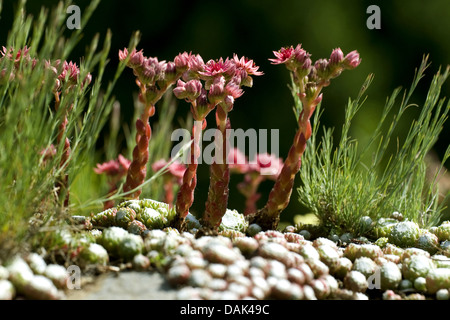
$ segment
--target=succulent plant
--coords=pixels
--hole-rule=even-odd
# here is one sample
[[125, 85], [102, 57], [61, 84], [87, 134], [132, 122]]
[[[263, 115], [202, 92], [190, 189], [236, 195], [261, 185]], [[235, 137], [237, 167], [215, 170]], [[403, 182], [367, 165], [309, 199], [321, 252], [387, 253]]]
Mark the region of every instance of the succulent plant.
[[352, 269], [360, 272], [367, 278], [368, 278], [374, 274], [379, 267], [373, 260], [367, 257], [362, 257], [355, 259]]
[[366, 278], [361, 272], [353, 270], [348, 273], [344, 279], [344, 287], [348, 289], [355, 292], [360, 292], [364, 293], [367, 289], [368, 287], [368, 283]]
[[132, 209], [127, 207], [123, 207], [118, 209], [115, 215], [115, 226], [118, 226], [127, 229], [129, 224], [136, 218], [136, 212]]
[[387, 262], [380, 267], [380, 282], [381, 290], [393, 290], [397, 289], [397, 288], [400, 283], [402, 279], [402, 274], [399, 268], [395, 263], [391, 262]]
[[450, 240], [450, 221], [444, 221], [441, 225], [435, 228], [429, 230], [437, 236], [440, 242], [447, 240]]
[[449, 300], [450, 298], [450, 291], [447, 289], [439, 289], [436, 293], [436, 299], [439, 300]]
[[414, 246], [419, 238], [420, 234], [420, 230], [419, 226], [415, 223], [410, 221], [402, 221], [393, 226], [389, 235], [389, 241], [398, 246], [405, 248]]
[[50, 279], [53, 283], [58, 289], [62, 289], [66, 288], [66, 284], [68, 279], [69, 278], [68, 273], [66, 268], [60, 265], [54, 264], [49, 264], [46, 268], [44, 275], [46, 278]]
[[374, 235], [378, 238], [383, 237], [388, 237], [390, 234], [392, 229], [398, 222], [398, 220], [390, 218], [381, 218], [379, 219], [378, 219], [373, 230], [372, 231]]
[[430, 258], [420, 255], [414, 255], [402, 261], [402, 271], [403, 277], [413, 282], [417, 277], [426, 277], [426, 276], [434, 266], [432, 261]]
[[44, 276], [40, 275], [34, 275], [30, 280], [25, 286], [22, 291], [25, 296], [29, 299], [36, 300], [61, 300], [64, 296], [63, 292], [58, 290], [55, 286], [52, 281]]
[[85, 267], [89, 265], [102, 265], [104, 266], [108, 264], [109, 260], [109, 256], [107, 251], [104, 247], [100, 245], [95, 243], [92, 243], [88, 246], [84, 247], [80, 254], [80, 265], [81, 267]]
[[450, 269], [446, 268], [435, 268], [430, 271], [426, 277], [426, 284], [427, 292], [431, 294], [435, 294], [438, 290], [443, 289], [450, 289]]
[[13, 300], [16, 294], [16, 290], [14, 286], [11, 282], [7, 280], [1, 279], [0, 282], [0, 301], [3, 300]]
[[421, 233], [417, 241], [417, 247], [421, 249], [425, 250], [431, 254], [433, 254], [437, 252], [439, 245], [439, 240], [437, 236], [427, 230], [421, 230]]
[[127, 231], [119, 227], [115, 227], [113, 226], [103, 230], [102, 236], [99, 240], [101, 245], [107, 250], [110, 255], [117, 256], [118, 254], [118, 250], [120, 242], [127, 237], [128, 233]]
[[426, 280], [424, 277], [418, 277], [414, 280], [413, 284], [414, 288], [418, 291], [421, 292], [425, 292], [427, 291], [427, 287]]
[[140, 236], [132, 234], [127, 233], [127, 236], [126, 236], [119, 242], [118, 247], [118, 256], [126, 261], [132, 261], [133, 257], [137, 255], [142, 253], [144, 247], [144, 243], [142, 238]]

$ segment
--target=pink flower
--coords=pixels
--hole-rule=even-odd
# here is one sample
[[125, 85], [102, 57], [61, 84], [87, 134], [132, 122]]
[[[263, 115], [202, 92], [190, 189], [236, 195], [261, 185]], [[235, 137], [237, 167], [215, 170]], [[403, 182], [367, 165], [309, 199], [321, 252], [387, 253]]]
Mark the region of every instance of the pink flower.
[[216, 60], [212, 59], [207, 62], [204, 67], [204, 71], [197, 72], [202, 76], [203, 76], [204, 80], [210, 80], [214, 78], [219, 76], [223, 76], [227, 79], [230, 79], [234, 74], [236, 69], [236, 65], [230, 60], [227, 58], [224, 62], [223, 58]]
[[184, 52], [179, 54], [174, 58], [174, 60], [175, 65], [177, 72], [181, 73], [186, 71], [189, 67], [189, 63], [191, 59], [192, 55], [191, 53]]
[[344, 55], [341, 49], [339, 48], [337, 48], [333, 50], [330, 56], [329, 63], [332, 65], [339, 65], [342, 61], [344, 59]]
[[128, 52], [127, 48], [124, 48], [123, 52], [122, 50], [119, 50], [119, 60], [121, 61], [125, 60], [128, 56]]
[[52, 143], [50, 146], [40, 151], [40, 155], [44, 156], [43, 161], [44, 159], [44, 162], [51, 159], [56, 155], [57, 151], [54, 145]]
[[268, 60], [272, 62], [272, 64], [282, 64], [288, 62], [292, 58], [294, 54], [294, 50], [293, 46], [289, 46], [291, 47], [284, 47], [282, 48], [278, 51], [273, 51], [273, 52], [276, 57], [276, 59], [270, 59]]
[[155, 81], [163, 80], [165, 75], [166, 63], [165, 61], [160, 61], [155, 57], [148, 58], [144, 58], [143, 67], [142, 71], [137, 71], [140, 82], [143, 84], [152, 86], [157, 82]]
[[[164, 174], [172, 177], [175, 178], [178, 183], [181, 184], [185, 170], [186, 170], [186, 166], [178, 161], [179, 160], [175, 160], [166, 168], [167, 170]], [[152, 171], [157, 172], [164, 168], [168, 163], [169, 162], [163, 159], [160, 159], [152, 164]]]
[[200, 95], [202, 91], [202, 83], [198, 80], [191, 80], [186, 83], [181, 80], [178, 80], [177, 85], [173, 90], [174, 95], [179, 99], [186, 99], [190, 101], [193, 101], [197, 99]]
[[235, 54], [234, 53], [233, 59], [237, 69], [244, 69], [246, 72], [248, 76], [254, 75], [256, 76], [260, 76], [264, 74], [263, 72], [257, 70], [260, 68], [255, 64], [253, 60], [250, 60], [244, 56], [239, 59], [237, 55]]
[[119, 155], [117, 160], [111, 160], [107, 162], [99, 164], [98, 163], [96, 168], [94, 168], [95, 173], [100, 174], [105, 174], [112, 177], [116, 177], [120, 179], [122, 177], [126, 175], [129, 167], [131, 163], [132, 162], [121, 155]]
[[253, 163], [250, 163], [251, 169], [258, 172], [262, 175], [270, 179], [275, 180], [279, 175], [283, 166], [283, 160], [275, 155], [266, 153], [261, 153], [256, 155], [256, 161], [253, 161]]
[[231, 148], [228, 153], [227, 160], [229, 167], [230, 170], [237, 173], [245, 173], [249, 171], [249, 166], [248, 161], [245, 155], [237, 148]]
[[360, 64], [361, 60], [359, 54], [356, 50], [354, 50], [347, 54], [342, 62], [345, 69], [353, 69], [357, 67]]

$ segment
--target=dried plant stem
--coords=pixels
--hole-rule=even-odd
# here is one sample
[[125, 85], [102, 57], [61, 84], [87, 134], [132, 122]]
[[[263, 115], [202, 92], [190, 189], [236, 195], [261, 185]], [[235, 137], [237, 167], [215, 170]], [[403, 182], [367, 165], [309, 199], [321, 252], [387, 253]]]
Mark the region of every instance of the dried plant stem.
[[221, 107], [216, 108], [216, 121], [218, 130], [215, 139], [215, 160], [210, 167], [210, 182], [204, 215], [202, 219], [202, 225], [207, 229], [215, 229], [220, 225], [222, 217], [226, 212], [229, 194], [229, 189], [230, 173], [226, 155], [228, 141], [227, 136], [227, 131], [230, 127], [230, 122], [226, 111]]

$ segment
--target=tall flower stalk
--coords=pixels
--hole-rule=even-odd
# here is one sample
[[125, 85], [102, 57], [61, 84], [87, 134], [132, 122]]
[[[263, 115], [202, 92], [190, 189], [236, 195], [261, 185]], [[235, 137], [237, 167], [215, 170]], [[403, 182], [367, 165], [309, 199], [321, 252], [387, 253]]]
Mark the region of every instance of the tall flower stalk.
[[79, 84], [82, 88], [91, 82], [92, 78], [91, 74], [89, 72], [84, 79], [78, 83], [80, 74], [80, 70], [75, 63], [64, 61], [61, 66], [61, 60], [56, 60], [53, 64], [49, 61], [45, 61], [46, 68], [52, 71], [57, 77], [55, 81], [55, 85], [53, 91], [55, 102], [54, 108], [56, 113], [60, 114], [60, 120], [57, 137], [57, 145], [63, 148], [60, 160], [60, 165], [61, 175], [59, 179], [56, 183], [56, 188], [58, 196], [61, 197], [64, 195], [63, 207], [68, 207], [69, 203], [69, 176], [67, 173], [67, 168], [70, 157], [71, 150], [70, 141], [66, 134], [66, 130], [68, 123], [68, 114], [72, 111], [73, 105], [72, 103], [66, 103], [63, 110], [61, 110], [61, 97], [63, 94], [67, 94]]
[[194, 200], [194, 193], [197, 182], [197, 176], [198, 160], [200, 156], [200, 144], [202, 132], [207, 126], [206, 117], [215, 107], [216, 103], [211, 103], [208, 99], [208, 92], [204, 87], [202, 83], [199, 79], [199, 72], [203, 72], [205, 65], [201, 55], [191, 55], [189, 58], [189, 68], [183, 76], [183, 80], [179, 80], [176, 87], [173, 91], [174, 95], [179, 99], [183, 99], [189, 103], [191, 112], [195, 122], [192, 128], [192, 142], [187, 167], [183, 175], [181, 185], [177, 195], [175, 209], [176, 207], [176, 216], [171, 225], [181, 231], [185, 229], [185, 219]]
[[183, 182], [177, 197], [177, 215], [173, 226], [181, 230], [184, 228], [184, 220], [193, 202], [196, 183], [197, 160], [200, 155], [199, 143], [202, 131], [206, 128], [206, 116], [216, 107], [216, 117], [217, 133], [215, 137], [215, 156], [210, 168], [210, 185], [204, 214], [202, 218], [202, 223], [205, 229], [214, 229], [220, 224], [221, 218], [225, 213], [228, 199], [229, 170], [227, 160], [228, 142], [226, 129], [230, 127], [228, 114], [233, 108], [235, 99], [241, 96], [243, 92], [241, 86], [252, 86], [252, 75], [258, 75], [262, 74], [254, 64], [253, 60], [249, 60], [244, 57], [240, 59], [235, 55], [233, 59], [224, 59], [210, 60], [205, 64], [199, 55], [192, 57], [189, 70], [184, 76], [185, 80], [190, 80], [186, 83], [180, 80], [173, 93], [179, 98], [190, 102], [194, 120], [202, 124], [200, 129], [194, 125], [192, 133], [193, 141], [191, 148], [190, 162], [183, 178]]
[[325, 59], [318, 59], [313, 66], [310, 55], [298, 44], [295, 48], [291, 47], [282, 48], [278, 52], [274, 51], [275, 59], [268, 59], [274, 64], [285, 64], [286, 68], [292, 73], [295, 85], [298, 90], [298, 95], [303, 106], [298, 118], [298, 128], [291, 147], [282, 169], [269, 195], [269, 198], [264, 208], [249, 217], [250, 222], [258, 223], [263, 229], [276, 229], [279, 221], [281, 212], [286, 208], [289, 202], [293, 187], [295, 176], [300, 170], [302, 157], [312, 133], [311, 128], [310, 119], [313, 114], [316, 107], [322, 100], [321, 90], [330, 84], [330, 80], [340, 75], [344, 69], [351, 69], [355, 68], [359, 65], [361, 60], [357, 51], [352, 51], [344, 57], [342, 50], [338, 48], [333, 50], [329, 60]]
[[140, 116], [136, 122], [136, 145], [133, 151], [131, 164], [129, 168], [123, 190], [128, 194], [128, 199], [138, 199], [142, 191], [139, 187], [145, 180], [147, 172], [147, 165], [149, 157], [149, 143], [152, 134], [152, 130], [149, 121], [155, 114], [155, 106], [170, 86], [176, 82], [187, 68], [188, 54], [184, 53], [178, 55], [173, 62], [158, 61], [155, 57], [148, 58], [144, 56], [142, 50], [138, 51], [134, 49], [130, 54], [126, 48], [123, 51], [119, 49], [119, 59], [126, 62], [128, 67], [130, 67], [136, 77], [136, 83], [139, 87], [139, 100], [144, 106]]

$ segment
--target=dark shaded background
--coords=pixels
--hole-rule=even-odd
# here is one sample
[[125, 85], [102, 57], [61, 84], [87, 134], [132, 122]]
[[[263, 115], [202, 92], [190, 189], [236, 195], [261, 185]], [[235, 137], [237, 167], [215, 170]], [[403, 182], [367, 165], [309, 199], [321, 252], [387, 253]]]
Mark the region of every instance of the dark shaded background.
[[[354, 124], [352, 133], [363, 142], [375, 126], [386, 98], [398, 86], [408, 87], [412, 81], [415, 68], [419, 66], [424, 54], [429, 54], [432, 64], [417, 91], [414, 103], [423, 101], [432, 76], [440, 67], [450, 63], [450, 2], [446, 0], [374, 1], [349, 0], [287, 1], [237, 0], [221, 1], [189, 1], [173, 0], [155, 1], [135, 0], [131, 1], [103, 0], [86, 27], [84, 40], [73, 53], [73, 59], [78, 60], [84, 53], [84, 49], [94, 34], [99, 32], [103, 37], [109, 27], [113, 34], [110, 68], [105, 79], [112, 78], [118, 61], [117, 51], [127, 46], [133, 30], [141, 30], [142, 36], [139, 46], [147, 56], [156, 56], [162, 60], [170, 60], [180, 52], [189, 51], [201, 54], [205, 60], [230, 56], [234, 53], [252, 58], [266, 75], [254, 79], [254, 86], [238, 99], [230, 116], [233, 128], [280, 129], [280, 153], [283, 158], [287, 154], [296, 129], [296, 122], [292, 110], [293, 102], [288, 88], [289, 74], [284, 67], [271, 65], [267, 59], [272, 57], [272, 51], [284, 46], [302, 43], [304, 48], [312, 54], [312, 59], [328, 58], [333, 48], [339, 47], [346, 53], [357, 48], [362, 58], [362, 64], [355, 70], [345, 72], [324, 90], [323, 105], [325, 109], [322, 120], [325, 125], [340, 128], [343, 120], [343, 109], [349, 97], [356, 97], [361, 85], [369, 73], [375, 73], [375, 79], [368, 92], [369, 98]], [[117, 86], [116, 95], [122, 106], [122, 110], [130, 110], [129, 114], [124, 114], [124, 121], [130, 121], [133, 108], [133, 94], [137, 90], [131, 70], [125, 70]], [[203, 208], [208, 186], [208, 168], [204, 165], [200, 170], [194, 210]], [[0, 26], [0, 38], [3, 43], [10, 25], [15, 1], [6, 0], [4, 4]], [[367, 15], [366, 10], [370, 4], [377, 4], [381, 10], [381, 30], [369, 30], [366, 26]], [[229, 208], [243, 209], [243, 199], [233, 186], [242, 179], [233, 175]], [[436, 145], [436, 152], [441, 158], [449, 142], [449, 122]], [[28, 12], [37, 14], [42, 5], [49, 7], [56, 5], [57, 1], [33, 0], [27, 4]], [[305, 211], [299, 206], [295, 190], [291, 202], [284, 215], [286, 219]], [[411, 118], [419, 111], [412, 109], [401, 125], [400, 135], [408, 130]], [[262, 185], [263, 195], [260, 206], [264, 204], [273, 183], [267, 182]], [[189, 107], [181, 101], [179, 116], [185, 115]], [[449, 96], [450, 86], [448, 81], [443, 88], [443, 95]], [[83, 9], [89, 1], [73, 1]], [[214, 124], [213, 116], [208, 120]]]

